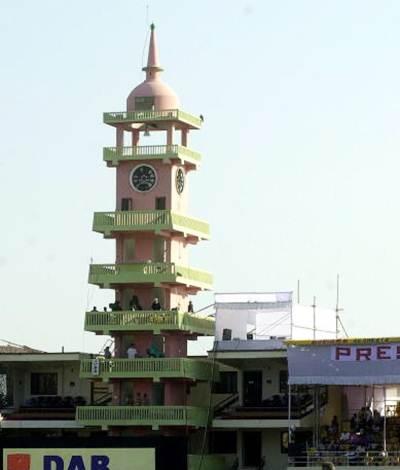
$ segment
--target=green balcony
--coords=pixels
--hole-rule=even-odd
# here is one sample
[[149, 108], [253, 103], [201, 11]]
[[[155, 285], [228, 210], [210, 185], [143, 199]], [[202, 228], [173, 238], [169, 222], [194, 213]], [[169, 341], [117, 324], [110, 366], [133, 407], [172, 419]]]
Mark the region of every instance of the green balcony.
[[212, 362], [204, 359], [178, 358], [143, 358], [127, 359], [113, 358], [109, 361], [99, 357], [98, 363], [99, 367], [95, 374], [92, 373], [92, 368], [93, 360], [82, 360], [80, 364], [80, 378], [94, 378], [99, 377], [106, 381], [113, 378], [146, 378], [153, 379], [154, 382], [158, 382], [162, 379], [169, 378], [174, 378], [203, 381], [211, 381], [216, 372]]
[[103, 234], [105, 238], [110, 238], [113, 233], [131, 231], [151, 231], [159, 234], [163, 231], [175, 232], [179, 235], [188, 236], [192, 236], [198, 239], [210, 239], [210, 229], [209, 224], [201, 220], [174, 213], [168, 210], [141, 210], [138, 211], [95, 212], [94, 216], [93, 225], [93, 230]]
[[208, 420], [208, 412], [207, 408], [194, 407], [188, 406], [84, 406], [77, 407], [76, 416], [76, 420], [81, 424], [87, 426], [151, 426], [155, 431], [161, 426], [183, 426], [206, 427]]
[[188, 313], [183, 313], [175, 311], [118, 311], [114, 312], [86, 312], [85, 319], [85, 330], [99, 334], [106, 335], [116, 331], [152, 331], [156, 334], [160, 334], [163, 331], [185, 331], [192, 333], [213, 336], [214, 332], [215, 323], [214, 319], [208, 318], [200, 318]]
[[152, 145], [150, 146], [120, 147], [107, 147], [103, 148], [103, 160], [110, 164], [112, 166], [117, 166], [119, 162], [140, 160], [142, 161], [147, 159], [151, 160], [155, 159], [166, 160], [171, 160], [176, 159], [183, 163], [189, 163], [194, 166], [197, 167], [201, 160], [201, 154], [183, 146], [177, 145]]
[[178, 266], [173, 263], [153, 262], [148, 263], [106, 264], [96, 264], [90, 265], [89, 276], [89, 283], [97, 285], [103, 288], [109, 288], [113, 285], [118, 284], [152, 284], [159, 287], [163, 284], [178, 285], [176, 284], [185, 285], [189, 288], [205, 290], [211, 289], [213, 280], [210, 273], [186, 267]]
[[174, 123], [176, 128], [180, 128], [199, 129], [202, 124], [201, 118], [178, 109], [173, 109], [169, 110], [165, 110], [155, 111], [149, 110], [126, 112], [127, 111], [117, 112], [107, 112], [103, 114], [103, 122], [110, 125], [125, 124], [143, 124], [147, 123], [158, 124], [157, 129], [161, 128], [163, 123], [167, 123], [169, 122]]

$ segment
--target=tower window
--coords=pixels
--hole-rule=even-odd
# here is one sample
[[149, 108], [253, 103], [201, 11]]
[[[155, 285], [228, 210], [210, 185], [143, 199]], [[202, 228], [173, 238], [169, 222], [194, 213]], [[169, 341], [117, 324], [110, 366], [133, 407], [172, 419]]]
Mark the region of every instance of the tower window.
[[130, 198], [122, 198], [121, 201], [121, 210], [124, 211], [128, 211], [132, 210], [132, 199]]
[[158, 210], [165, 210], [166, 208], [166, 197], [157, 197], [155, 201], [155, 209]]
[[127, 238], [129, 239], [124, 239], [123, 245], [123, 249], [124, 251], [123, 256], [124, 262], [134, 261], [135, 259], [135, 239]]
[[135, 97], [135, 110], [139, 111], [148, 110], [153, 110], [154, 108], [154, 97], [150, 96], [151, 97]]

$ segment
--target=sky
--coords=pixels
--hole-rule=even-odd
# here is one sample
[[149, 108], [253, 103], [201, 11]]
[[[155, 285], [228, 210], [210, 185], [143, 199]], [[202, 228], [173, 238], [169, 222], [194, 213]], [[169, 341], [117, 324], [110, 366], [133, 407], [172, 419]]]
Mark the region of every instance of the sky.
[[[336, 275], [340, 273], [342, 320], [350, 336], [400, 336], [400, 299], [398, 293], [400, 262], [399, 174], [400, 134], [400, 64], [398, 57], [400, 42], [400, 2], [393, 0], [278, 0], [204, 0], [200, 2], [179, 0], [84, 0], [0, 0], [0, 128], [2, 147], [0, 154], [0, 298], [1, 338], [49, 351], [74, 350], [98, 352], [106, 338], [83, 332], [84, 311], [93, 305], [103, 306], [111, 300], [111, 293], [86, 284], [90, 260], [99, 263], [113, 262], [114, 243], [91, 231], [93, 212], [115, 209], [115, 172], [102, 163], [102, 147], [114, 145], [114, 129], [101, 123], [103, 111], [123, 111], [127, 95], [143, 78], [142, 66], [149, 21], [156, 24], [165, 81], [178, 93], [185, 111], [206, 116], [202, 130], [192, 135], [189, 146], [203, 154], [201, 170], [191, 175], [190, 214], [211, 222], [212, 240], [191, 248], [191, 265], [214, 273], [216, 292], [295, 290], [300, 279], [300, 302], [310, 306], [315, 295], [319, 306], [334, 307], [336, 300]], [[195, 309], [213, 302], [212, 292], [194, 299]]]

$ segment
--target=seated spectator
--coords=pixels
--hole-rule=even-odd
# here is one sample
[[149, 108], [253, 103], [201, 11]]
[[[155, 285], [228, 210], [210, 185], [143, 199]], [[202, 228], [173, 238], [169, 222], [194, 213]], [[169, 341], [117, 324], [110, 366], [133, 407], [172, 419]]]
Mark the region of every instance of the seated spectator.
[[121, 301], [117, 300], [113, 303], [110, 303], [109, 306], [110, 307], [112, 311], [122, 311], [122, 306], [121, 308], [120, 302]]
[[138, 310], [142, 310], [142, 308], [141, 306], [137, 295], [133, 295], [129, 303], [129, 306], [130, 310], [134, 311]]
[[92, 312], [97, 312], [97, 307], [95, 306], [94, 305], [91, 311]]
[[143, 403], [142, 398], [140, 392], [137, 392], [134, 405], [137, 406], [141, 406]]
[[165, 357], [164, 353], [159, 350], [158, 347], [153, 344], [147, 350], [148, 357], [159, 358]]
[[136, 357], [137, 355], [137, 350], [134, 343], [131, 343], [127, 350], [127, 355], [128, 359], [132, 359]]
[[374, 432], [378, 432], [381, 430], [382, 426], [382, 422], [383, 422], [382, 418], [377, 410], [374, 410], [373, 414], [372, 425], [372, 431]]
[[150, 403], [148, 396], [146, 393], [144, 393], [143, 398], [143, 404], [144, 406], [148, 406]]
[[356, 413], [354, 413], [350, 421], [350, 429], [353, 433], [354, 432], [358, 429], [357, 428], [358, 421]]
[[337, 416], [335, 415], [332, 420], [331, 422], [330, 429], [330, 433], [334, 434], [332, 435], [337, 435], [339, 430], [339, 426]]
[[154, 299], [151, 306], [152, 310], [157, 311], [162, 310], [162, 308], [158, 298], [154, 298]]

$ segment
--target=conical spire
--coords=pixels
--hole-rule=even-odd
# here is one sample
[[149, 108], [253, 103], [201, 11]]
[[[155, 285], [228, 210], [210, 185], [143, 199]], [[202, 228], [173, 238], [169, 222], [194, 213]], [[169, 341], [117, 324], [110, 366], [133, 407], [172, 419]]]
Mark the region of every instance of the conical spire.
[[154, 78], [158, 75], [157, 72], [161, 72], [163, 70], [160, 66], [159, 61], [159, 56], [156, 38], [155, 29], [155, 25], [152, 23], [150, 27], [151, 31], [148, 56], [147, 66], [142, 69], [146, 72], [146, 80]]

